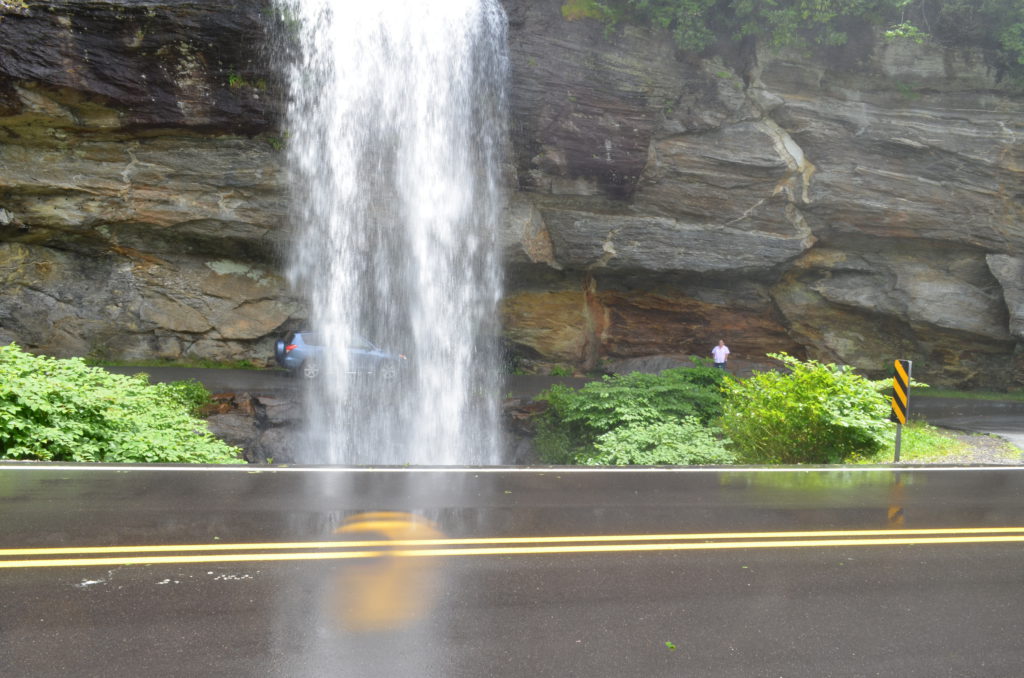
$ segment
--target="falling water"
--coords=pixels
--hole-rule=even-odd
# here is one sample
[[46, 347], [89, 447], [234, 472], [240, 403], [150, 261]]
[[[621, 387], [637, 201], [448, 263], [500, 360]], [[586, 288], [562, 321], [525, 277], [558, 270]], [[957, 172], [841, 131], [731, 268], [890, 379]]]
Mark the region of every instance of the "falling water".
[[[311, 323], [329, 347], [322, 377], [311, 383], [305, 400], [309, 423], [308, 463], [377, 464], [491, 464], [500, 462], [498, 411], [500, 381], [495, 350], [499, 328], [496, 309], [500, 293], [497, 228], [502, 198], [500, 168], [505, 132], [506, 18], [497, 0], [379, 0], [367, 3], [331, 0], [278, 0], [285, 23], [299, 35], [289, 72], [290, 98], [287, 126], [295, 230], [291, 272], [292, 283], [307, 296]], [[362, 338], [405, 357], [399, 379], [389, 382], [379, 375], [353, 374], [358, 367], [342, 347], [353, 346]]]

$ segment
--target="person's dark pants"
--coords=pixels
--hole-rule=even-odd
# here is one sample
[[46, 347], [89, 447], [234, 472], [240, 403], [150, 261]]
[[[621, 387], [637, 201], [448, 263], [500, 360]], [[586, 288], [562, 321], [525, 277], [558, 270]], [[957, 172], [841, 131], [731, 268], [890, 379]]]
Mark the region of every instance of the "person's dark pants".
[[714, 363], [714, 367], [719, 369], [723, 369], [723, 370], [727, 369], [727, 363]]

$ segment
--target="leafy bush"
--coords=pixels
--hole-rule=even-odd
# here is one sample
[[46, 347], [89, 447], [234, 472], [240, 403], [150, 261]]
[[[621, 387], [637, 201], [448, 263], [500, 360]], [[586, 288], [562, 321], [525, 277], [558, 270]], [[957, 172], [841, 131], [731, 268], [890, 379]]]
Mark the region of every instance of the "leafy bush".
[[[723, 454], [721, 446], [704, 427], [722, 414], [724, 399], [721, 385], [729, 377], [724, 371], [707, 367], [667, 369], [658, 375], [638, 373], [610, 376], [587, 384], [578, 390], [556, 384], [537, 398], [548, 401], [549, 409], [540, 417], [535, 445], [542, 459], [550, 463], [618, 464], [689, 463], [715, 463]], [[684, 444], [692, 433], [695, 441], [714, 441], [699, 450], [697, 443]], [[703, 437], [697, 436], [698, 429], [708, 433]]]
[[191, 414], [198, 416], [203, 406], [211, 403], [211, 394], [201, 383], [194, 379], [188, 380], [154, 384], [153, 388], [161, 392], [169, 399], [178, 403]]
[[841, 463], [855, 457], [870, 457], [889, 442], [891, 426], [888, 420], [889, 403], [880, 391], [889, 385], [889, 380], [874, 382], [854, 373], [851, 367], [800, 360], [785, 354], [768, 354], [784, 363], [790, 372], [785, 374], [774, 371], [756, 373], [747, 380], [726, 383], [727, 397], [721, 426], [740, 458], [749, 463]]
[[599, 436], [593, 445], [598, 454], [583, 461], [589, 465], [697, 465], [728, 464], [736, 462], [736, 456], [726, 449], [725, 445], [715, 434], [715, 430], [704, 425], [695, 417], [686, 417], [678, 421], [663, 421], [650, 424], [636, 424], [619, 427]]
[[0, 459], [29, 459], [53, 461], [211, 463], [240, 463], [236, 450], [208, 433], [204, 422], [190, 413], [210, 396], [197, 382], [149, 385], [147, 375], [124, 376], [89, 367], [79, 358], [63, 360], [28, 354], [12, 344], [0, 348]]

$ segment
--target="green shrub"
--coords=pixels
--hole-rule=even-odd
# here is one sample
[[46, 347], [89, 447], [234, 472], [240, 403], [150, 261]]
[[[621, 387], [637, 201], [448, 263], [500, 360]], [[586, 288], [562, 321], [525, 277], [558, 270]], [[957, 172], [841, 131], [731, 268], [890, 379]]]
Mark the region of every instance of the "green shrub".
[[768, 354], [773, 358], [781, 360], [790, 371], [785, 374], [774, 371], [756, 373], [747, 380], [726, 383], [727, 397], [721, 426], [741, 460], [751, 463], [807, 463], [812, 464], [841, 463], [855, 457], [870, 457], [890, 441], [889, 403], [879, 390], [889, 385], [889, 380], [874, 382], [854, 373], [851, 367], [800, 360], [784, 354]]
[[589, 465], [699, 465], [730, 464], [736, 461], [735, 455], [726, 449], [725, 445], [715, 434], [715, 430], [704, 425], [694, 417], [686, 417], [678, 421], [663, 421], [650, 424], [637, 424], [618, 427], [598, 437], [594, 445], [597, 454], [583, 461]]
[[191, 414], [198, 415], [202, 407], [211, 402], [211, 393], [201, 383], [194, 379], [188, 380], [154, 384], [153, 387], [164, 394], [169, 399], [178, 403]]
[[207, 431], [205, 423], [191, 414], [210, 395], [196, 382], [150, 385], [146, 375], [124, 376], [89, 367], [79, 358], [63, 360], [28, 354], [12, 344], [0, 348], [0, 459], [26, 459], [56, 461], [119, 462], [239, 463], [238, 450], [222, 442]]
[[[557, 384], [537, 398], [547, 401], [550, 407], [539, 419], [535, 445], [541, 458], [548, 463], [622, 464], [679, 463], [710, 463], [721, 454], [720, 445], [709, 447], [704, 453], [683, 445], [686, 435], [703, 428], [722, 414], [724, 399], [722, 385], [729, 375], [721, 370], [701, 366], [667, 370], [657, 375], [638, 373], [610, 376], [588, 383], [578, 390]], [[688, 458], [708, 461], [684, 461]]]

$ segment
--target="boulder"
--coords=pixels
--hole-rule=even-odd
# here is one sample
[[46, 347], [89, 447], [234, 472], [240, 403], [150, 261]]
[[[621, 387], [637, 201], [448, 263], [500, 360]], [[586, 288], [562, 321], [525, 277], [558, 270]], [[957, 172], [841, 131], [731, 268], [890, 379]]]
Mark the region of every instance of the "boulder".
[[1012, 336], [1019, 340], [1024, 340], [1024, 257], [1017, 257], [1006, 255], [987, 255], [986, 260], [989, 268], [1002, 287], [1003, 296], [1009, 315], [1009, 330]]

